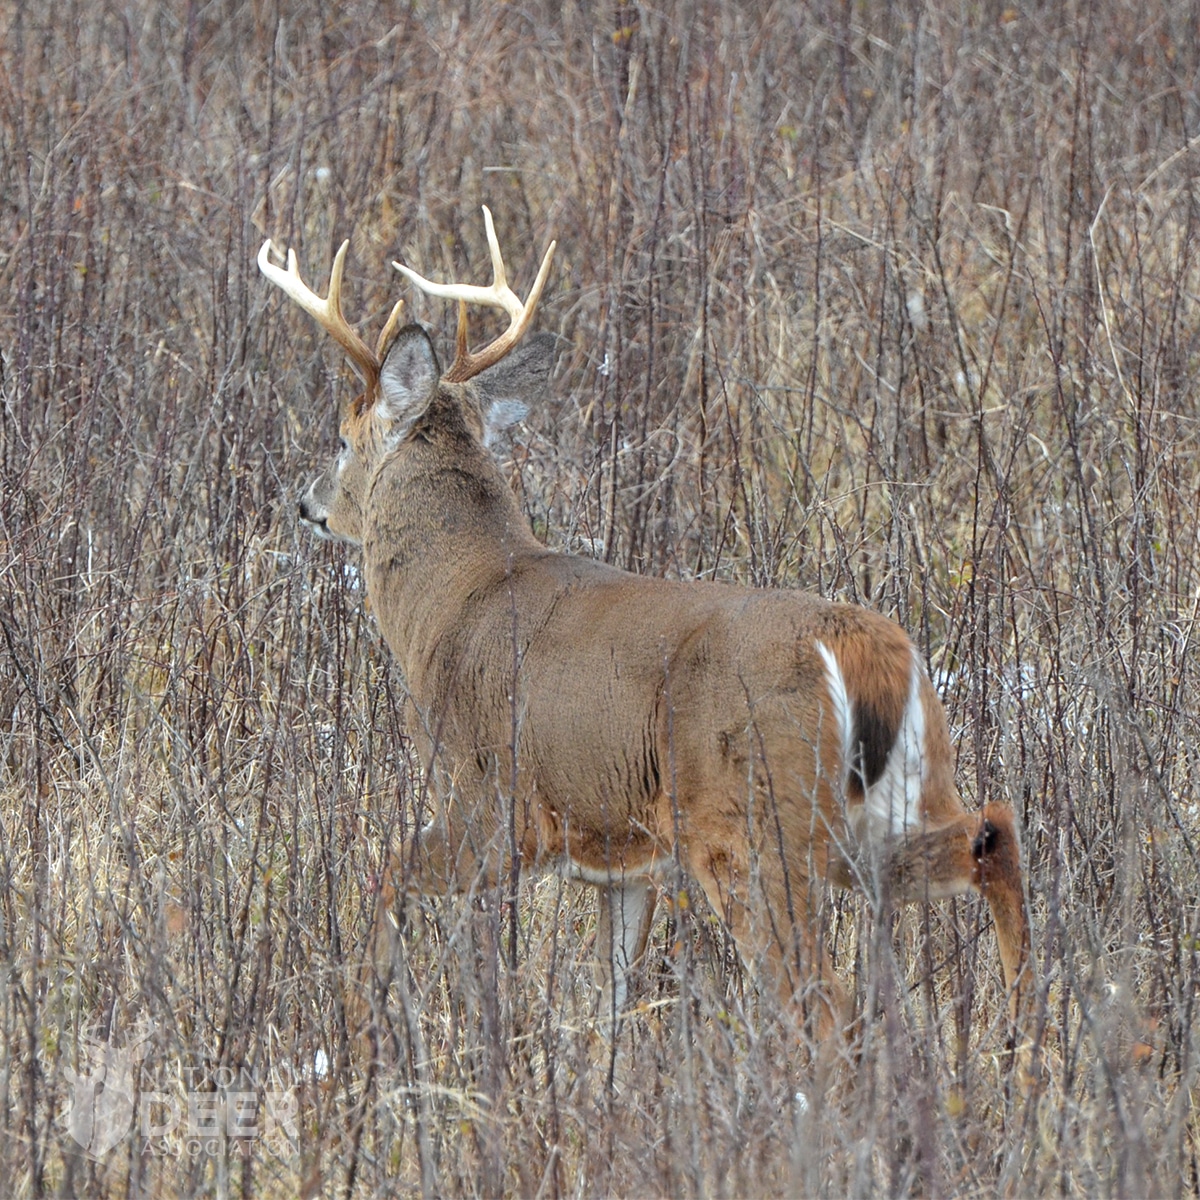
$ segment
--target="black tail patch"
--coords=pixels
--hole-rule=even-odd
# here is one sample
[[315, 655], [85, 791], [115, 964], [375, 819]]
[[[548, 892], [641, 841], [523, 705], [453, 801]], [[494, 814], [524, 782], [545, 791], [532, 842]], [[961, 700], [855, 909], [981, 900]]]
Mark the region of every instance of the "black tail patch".
[[994, 851], [999, 837], [999, 832], [989, 819], [984, 818], [979, 831], [972, 842], [971, 851], [974, 858], [980, 860]]
[[878, 781], [886, 769], [888, 758], [898, 735], [899, 727], [898, 722], [889, 720], [876, 708], [863, 702], [855, 703], [855, 737], [858, 750], [858, 758], [852, 774], [859, 776], [864, 791]]

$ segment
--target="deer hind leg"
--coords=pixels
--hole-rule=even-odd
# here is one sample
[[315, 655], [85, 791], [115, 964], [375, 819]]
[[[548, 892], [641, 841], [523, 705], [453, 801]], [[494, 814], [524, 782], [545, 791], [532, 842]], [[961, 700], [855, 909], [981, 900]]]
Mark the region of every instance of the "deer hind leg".
[[854, 1009], [832, 966], [820, 931], [824, 910], [823, 886], [810, 881], [805, 874], [788, 868], [776, 850], [751, 851], [743, 832], [709, 840], [687, 857], [690, 873], [701, 885], [712, 908], [724, 919], [746, 968], [777, 988], [784, 1014], [817, 1046], [820, 1060], [836, 1057], [842, 1048], [841, 1038], [850, 1034]]
[[603, 982], [600, 1014], [603, 1024], [615, 1029], [629, 995], [631, 977], [641, 964], [654, 920], [657, 896], [656, 886], [646, 877], [617, 876], [610, 884], [598, 884], [600, 899], [596, 938], [596, 947]]
[[884, 891], [898, 902], [913, 902], [959, 894], [973, 889], [987, 900], [992, 913], [1010, 1002], [1010, 1016], [1015, 1022], [1020, 1019], [1023, 991], [1029, 990], [1024, 974], [1029, 952], [1029, 925], [1022, 885], [1019, 847], [1012, 810], [1004, 805], [988, 804], [978, 813], [965, 813], [944, 825], [906, 835], [902, 843], [887, 848], [883, 861]]

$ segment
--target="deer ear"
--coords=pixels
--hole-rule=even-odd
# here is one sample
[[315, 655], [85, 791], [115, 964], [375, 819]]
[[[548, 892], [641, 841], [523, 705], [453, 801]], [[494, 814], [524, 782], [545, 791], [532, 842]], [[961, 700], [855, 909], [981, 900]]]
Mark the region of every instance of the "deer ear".
[[409, 325], [400, 331], [394, 339], [380, 370], [378, 399], [376, 405], [377, 415], [394, 425], [391, 433], [396, 440], [403, 438], [416, 420], [426, 411], [436, 391], [441, 372], [434, 347], [425, 330], [417, 325]]
[[531, 404], [540, 402], [544, 397], [557, 346], [557, 336], [551, 333], [541, 333], [528, 339], [517, 347], [503, 360], [479, 374], [474, 380], [484, 418], [484, 443], [489, 444], [499, 432], [525, 417]]
[[492, 401], [484, 415], [483, 443], [485, 447], [491, 447], [499, 435], [505, 430], [523, 420], [529, 412], [529, 406], [520, 400], [505, 398]]

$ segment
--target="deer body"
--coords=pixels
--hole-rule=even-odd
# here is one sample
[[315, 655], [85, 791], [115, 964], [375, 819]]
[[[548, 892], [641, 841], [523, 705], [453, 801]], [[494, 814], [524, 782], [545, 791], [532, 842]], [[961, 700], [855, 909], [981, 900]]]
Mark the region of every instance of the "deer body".
[[537, 541], [486, 444], [493, 413], [540, 390], [549, 368], [552, 340], [537, 337], [455, 383], [466, 342], [460, 325], [460, 358], [444, 378], [425, 331], [410, 326], [379, 356], [377, 375], [342, 421], [343, 455], [307, 493], [300, 511], [319, 532], [361, 544], [367, 587], [382, 632], [403, 669], [417, 711], [421, 756], [436, 799], [434, 820], [396, 857], [395, 886], [423, 890], [462, 888], [500, 874], [513, 847], [526, 867], [558, 860], [605, 893], [599, 941], [612, 975], [610, 997], [617, 1008], [651, 925], [656, 881], [675, 860], [698, 882], [749, 963], [775, 976], [785, 1003], [812, 1001], [819, 1033], [850, 1020], [840, 986], [825, 964], [818, 916], [828, 884], [862, 887], [886, 900], [919, 900], [979, 889], [991, 904], [1014, 1009], [1028, 938], [1013, 814], [1002, 805], [967, 814], [953, 782], [953, 754], [942, 707], [905, 632], [877, 613], [802, 593], [640, 577], [592, 560], [550, 551]]

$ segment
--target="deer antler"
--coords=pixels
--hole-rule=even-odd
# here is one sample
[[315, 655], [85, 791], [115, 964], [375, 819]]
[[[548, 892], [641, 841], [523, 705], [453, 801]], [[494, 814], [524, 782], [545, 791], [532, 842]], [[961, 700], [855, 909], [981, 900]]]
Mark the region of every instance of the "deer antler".
[[[493, 268], [493, 283], [488, 287], [466, 284], [435, 284], [399, 262], [392, 264], [419, 289], [432, 296], [459, 301], [456, 359], [443, 377], [448, 382], [465, 382], [502, 359], [517, 345], [529, 326], [541, 295], [557, 243], [551, 242], [544, 255], [537, 277], [526, 301], [522, 301], [507, 285], [506, 274], [490, 211], [487, 206], [482, 206]], [[508, 330], [475, 354], [467, 350], [467, 326], [466, 307], [469, 302], [505, 310], [511, 318]]]
[[[343, 269], [349, 242], [344, 240], [335, 257], [330, 276], [328, 296], [322, 299], [305, 284], [300, 276], [295, 251], [288, 249], [286, 271], [269, 261], [273, 243], [268, 239], [260, 249], [257, 258], [260, 271], [303, 310], [313, 316], [322, 328], [326, 330], [342, 348], [362, 376], [369, 392], [377, 384], [381, 365], [380, 353], [372, 351], [346, 320], [341, 310], [341, 289]], [[395, 306], [380, 340], [380, 349], [397, 322], [401, 301]]]

